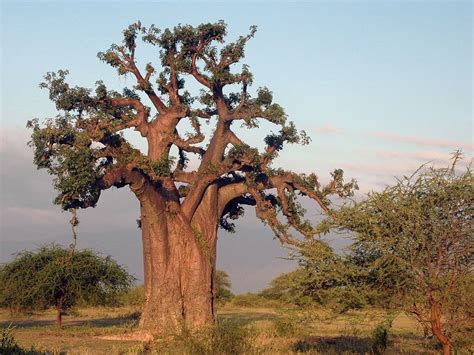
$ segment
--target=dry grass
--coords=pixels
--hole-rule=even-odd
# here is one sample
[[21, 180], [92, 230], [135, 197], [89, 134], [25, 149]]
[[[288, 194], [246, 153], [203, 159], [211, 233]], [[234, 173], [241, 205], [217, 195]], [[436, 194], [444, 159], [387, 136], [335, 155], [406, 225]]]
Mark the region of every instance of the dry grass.
[[[307, 310], [303, 312], [290, 308], [280, 307], [276, 308], [240, 307], [230, 305], [219, 309], [218, 318], [220, 322], [237, 326], [224, 332], [233, 332], [244, 327], [253, 349], [249, 352], [263, 354], [290, 353], [306, 353], [310, 354], [329, 353], [362, 353], [370, 350], [370, 339], [373, 329], [387, 318], [387, 313], [377, 310], [371, 310], [352, 312], [342, 315], [335, 315], [320, 309]], [[125, 334], [134, 330], [137, 323], [137, 309], [123, 307], [121, 308], [84, 308], [64, 317], [64, 327], [59, 331], [54, 324], [54, 312], [46, 312], [11, 318], [7, 311], [0, 310], [0, 326], [6, 326], [11, 323], [15, 326], [13, 333], [19, 345], [25, 348], [33, 347], [37, 350], [51, 353], [86, 354], [140, 354], [151, 348], [148, 352], [162, 354], [191, 353], [190, 340], [194, 347], [201, 346], [198, 338], [180, 338], [176, 341], [170, 339], [157, 341], [153, 344], [144, 344], [138, 341], [122, 340], [105, 340], [103, 336]], [[413, 320], [400, 313], [395, 319], [389, 338], [388, 354], [414, 353], [433, 354], [437, 352], [425, 346], [421, 331]], [[217, 336], [234, 336], [226, 333]]]

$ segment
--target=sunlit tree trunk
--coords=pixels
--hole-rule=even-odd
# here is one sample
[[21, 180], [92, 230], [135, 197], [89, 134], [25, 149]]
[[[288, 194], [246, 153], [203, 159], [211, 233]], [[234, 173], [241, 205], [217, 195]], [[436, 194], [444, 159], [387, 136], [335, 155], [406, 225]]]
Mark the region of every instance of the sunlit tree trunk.
[[144, 253], [144, 270], [146, 299], [140, 323], [140, 329], [153, 334], [177, 331], [181, 326], [192, 330], [214, 321], [214, 308], [213, 281], [215, 270], [216, 248], [216, 230], [217, 222], [212, 214], [215, 209], [208, 205], [209, 199], [204, 202], [192, 223], [187, 222], [180, 213], [171, 211], [167, 207], [165, 202], [155, 193], [141, 199], [141, 222]]

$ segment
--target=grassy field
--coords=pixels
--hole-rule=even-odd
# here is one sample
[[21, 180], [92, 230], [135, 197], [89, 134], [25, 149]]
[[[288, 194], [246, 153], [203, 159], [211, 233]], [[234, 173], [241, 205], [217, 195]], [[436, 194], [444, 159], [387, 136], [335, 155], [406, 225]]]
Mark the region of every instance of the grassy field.
[[[192, 336], [188, 334], [181, 334], [145, 344], [141, 342], [117, 338], [133, 331], [137, 325], [139, 312], [134, 307], [108, 308], [86, 308], [78, 309], [64, 317], [64, 326], [59, 330], [54, 324], [54, 312], [35, 313], [27, 316], [11, 317], [7, 310], [0, 310], [0, 326], [4, 328], [11, 324], [14, 328], [12, 333], [19, 345], [24, 348], [56, 354], [64, 353], [73, 354], [135, 354], [147, 352], [160, 354], [193, 353], [232, 353], [232, 341], [241, 352], [262, 354], [289, 353], [369, 353], [374, 337], [374, 329], [387, 319], [387, 314], [377, 310], [365, 310], [338, 315], [319, 309], [302, 311], [286, 307], [256, 307], [228, 305], [220, 308], [218, 312], [219, 324], [225, 325], [222, 329], [209, 335]], [[435, 354], [439, 352], [426, 344], [421, 331], [415, 322], [403, 314], [398, 314], [394, 319], [388, 338], [387, 354]]]

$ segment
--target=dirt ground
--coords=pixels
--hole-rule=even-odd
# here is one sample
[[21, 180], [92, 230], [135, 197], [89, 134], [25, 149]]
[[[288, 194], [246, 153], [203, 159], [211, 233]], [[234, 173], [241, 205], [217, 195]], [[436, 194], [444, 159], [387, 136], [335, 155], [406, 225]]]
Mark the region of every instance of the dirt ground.
[[[218, 321], [236, 324], [251, 329], [252, 353], [309, 353], [313, 354], [324, 353], [362, 353], [366, 351], [371, 342], [374, 328], [387, 318], [387, 314], [377, 310], [350, 312], [343, 315], [317, 310], [303, 312], [289, 309], [238, 307], [222, 307], [218, 313]], [[170, 346], [170, 340], [157, 340], [151, 345], [139, 341], [127, 340], [111, 340], [106, 338], [116, 338], [131, 333], [137, 327], [139, 312], [131, 307], [119, 308], [83, 308], [72, 311], [64, 317], [63, 327], [59, 330], [54, 323], [55, 316], [53, 311], [13, 317], [5, 310], [0, 310], [0, 327], [13, 326], [12, 333], [19, 345], [24, 348], [56, 354], [98, 354], [187, 353], [187, 348], [179, 348], [182, 345]], [[416, 322], [402, 313], [394, 318], [389, 336], [387, 354], [434, 354], [439, 353], [426, 343]]]

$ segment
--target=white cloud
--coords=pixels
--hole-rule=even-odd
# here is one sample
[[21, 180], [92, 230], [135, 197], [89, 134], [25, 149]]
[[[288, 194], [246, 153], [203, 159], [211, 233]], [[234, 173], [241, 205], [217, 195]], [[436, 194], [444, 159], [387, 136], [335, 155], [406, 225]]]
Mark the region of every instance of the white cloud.
[[446, 147], [454, 150], [462, 148], [471, 151], [474, 149], [474, 145], [471, 141], [470, 143], [440, 138], [432, 138], [412, 136], [406, 136], [391, 132], [378, 131], [369, 133], [369, 136], [374, 137], [380, 139], [387, 140], [404, 143], [408, 143], [420, 146], [429, 146]]
[[383, 159], [414, 160], [422, 162], [432, 162], [436, 163], [447, 164], [452, 156], [452, 154], [447, 152], [427, 151], [408, 152], [394, 151], [381, 151], [376, 153], [377, 157]]
[[334, 126], [330, 124], [325, 124], [316, 128], [316, 132], [326, 134], [339, 134], [344, 132], [345, 131], [341, 128]]

